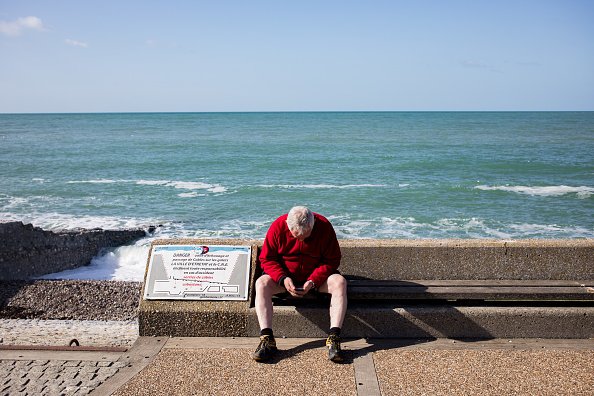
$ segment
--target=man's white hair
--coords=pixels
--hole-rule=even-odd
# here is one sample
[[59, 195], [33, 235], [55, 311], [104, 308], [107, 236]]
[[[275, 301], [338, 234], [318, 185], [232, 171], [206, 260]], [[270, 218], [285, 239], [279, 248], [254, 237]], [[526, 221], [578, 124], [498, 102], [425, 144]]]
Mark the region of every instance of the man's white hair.
[[312, 211], [308, 208], [304, 206], [296, 206], [290, 209], [288, 214], [287, 221], [288, 226], [291, 231], [297, 231], [301, 234], [312, 230], [314, 225], [314, 215]]

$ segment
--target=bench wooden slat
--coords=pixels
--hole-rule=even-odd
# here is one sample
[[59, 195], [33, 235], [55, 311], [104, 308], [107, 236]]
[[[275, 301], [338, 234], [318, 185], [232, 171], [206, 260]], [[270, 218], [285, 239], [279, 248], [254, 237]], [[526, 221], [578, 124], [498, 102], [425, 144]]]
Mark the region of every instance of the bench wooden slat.
[[[348, 279], [348, 300], [495, 300], [521, 300], [564, 301], [577, 300], [586, 301], [594, 301], [594, 281], [590, 280], [569, 281], [565, 280], [400, 280], [374, 280]], [[285, 294], [279, 298], [287, 300], [299, 300]], [[315, 299], [315, 295], [307, 295], [306, 299]]]
[[360, 287], [349, 289], [348, 294], [349, 299], [446, 299], [450, 300], [469, 299], [540, 299], [538, 300], [547, 299], [555, 300], [559, 299], [568, 300], [576, 299], [583, 300], [594, 300], [594, 293], [587, 292], [585, 288], [575, 287], [547, 287], [543, 288], [533, 287], [527, 287], [523, 288], [515, 287], [500, 287], [496, 288], [484, 287], [404, 287]]
[[434, 299], [457, 300], [513, 300], [517, 299], [538, 300], [594, 300], [594, 289], [589, 286], [593, 281], [558, 281], [488, 280], [447, 280], [391, 281], [359, 280], [348, 280], [348, 295], [350, 300], [379, 299]]

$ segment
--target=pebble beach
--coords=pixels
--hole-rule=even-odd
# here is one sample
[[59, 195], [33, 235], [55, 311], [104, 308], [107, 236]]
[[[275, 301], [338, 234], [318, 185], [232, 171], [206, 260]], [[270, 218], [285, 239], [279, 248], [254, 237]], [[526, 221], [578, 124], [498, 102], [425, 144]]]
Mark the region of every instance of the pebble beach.
[[33, 280], [35, 281], [0, 281], [0, 344], [11, 345], [39, 345], [66, 346], [75, 338], [81, 346], [131, 346], [138, 336], [137, 310], [142, 283], [115, 281]]

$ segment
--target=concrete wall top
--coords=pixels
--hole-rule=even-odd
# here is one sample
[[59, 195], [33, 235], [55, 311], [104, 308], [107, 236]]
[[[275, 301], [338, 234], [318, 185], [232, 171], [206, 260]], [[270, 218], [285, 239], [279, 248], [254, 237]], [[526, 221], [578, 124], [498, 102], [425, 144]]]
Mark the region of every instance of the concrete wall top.
[[[359, 278], [383, 280], [458, 279], [516, 279], [587, 280], [594, 279], [594, 239], [543, 240], [539, 239], [527, 240], [442, 239], [426, 239], [412, 240], [390, 239], [358, 239], [354, 240], [339, 240], [343, 257], [341, 262], [340, 271], [345, 275]], [[262, 246], [262, 240], [236, 239], [168, 239], [154, 241], [153, 244], [218, 244]]]
[[495, 247], [518, 246], [537, 248], [548, 247], [585, 247], [594, 248], [594, 239], [521, 239], [511, 240], [489, 239], [339, 239], [339, 243], [341, 247], [403, 247], [403, 246], [410, 247]]
[[341, 243], [342, 258], [341, 271], [346, 274], [363, 278], [388, 280], [451, 279], [475, 279], [574, 280], [594, 279], [594, 239], [582, 240], [515, 240], [511, 241], [491, 240], [346, 240]]
[[[582, 239], [521, 239], [511, 240], [489, 239], [339, 239], [338, 241], [341, 247], [445, 247], [494, 247], [517, 246], [532, 247], [536, 248], [545, 247], [585, 247], [594, 248], [594, 239], [590, 238], [584, 238]], [[234, 245], [256, 245], [261, 247], [263, 243], [262, 239], [209, 238], [177, 238], [175, 239], [161, 239], [153, 241], [153, 244], [211, 244]]]

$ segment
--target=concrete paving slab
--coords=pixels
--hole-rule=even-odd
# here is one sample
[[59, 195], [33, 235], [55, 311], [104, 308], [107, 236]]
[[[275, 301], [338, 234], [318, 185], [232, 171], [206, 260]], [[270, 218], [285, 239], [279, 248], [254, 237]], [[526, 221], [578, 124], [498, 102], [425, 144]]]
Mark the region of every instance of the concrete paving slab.
[[0, 344], [13, 345], [68, 346], [71, 340], [76, 339], [81, 346], [114, 346], [131, 347], [138, 336], [138, 320], [121, 321], [75, 320], [52, 320], [30, 319], [0, 319]]
[[[391, 349], [476, 349], [480, 350], [489, 349], [522, 349], [555, 350], [594, 350], [594, 339], [491, 339], [487, 340], [477, 339], [432, 339], [422, 338], [400, 339], [381, 338], [360, 339], [351, 339], [345, 338], [342, 343], [342, 347], [346, 350], [359, 350], [364, 349], [373, 351]], [[259, 337], [173, 337], [168, 339], [162, 349], [211, 349], [216, 348], [255, 349], [259, 341]], [[276, 337], [278, 349], [303, 348], [309, 346], [315, 347], [323, 345], [325, 339], [319, 338], [290, 338]]]
[[136, 341], [131, 349], [121, 355], [117, 362], [123, 367], [120, 370], [94, 390], [94, 394], [99, 395], [110, 395], [123, 386], [154, 360], [167, 341], [167, 338], [153, 337], [139, 337]]
[[72, 361], [91, 361], [100, 362], [102, 361], [113, 362], [118, 360], [122, 354], [121, 352], [80, 351], [51, 351], [29, 350], [0, 350], [0, 360], [13, 360], [18, 361], [22, 360], [39, 361], [55, 360]]
[[324, 339], [278, 338], [279, 355], [268, 364], [257, 363], [251, 360], [251, 354], [258, 343], [258, 338], [178, 337], [169, 339], [155, 360], [117, 391], [115, 395], [181, 395], [185, 394], [250, 395], [278, 395], [316, 392], [320, 394], [362, 395], [437, 394], [556, 394], [591, 394], [594, 390], [594, 340], [502, 339], [487, 340], [415, 339], [361, 339], [347, 340], [342, 344], [347, 358], [344, 364], [336, 364], [326, 361]]
[[413, 339], [350, 339], [343, 342], [346, 358], [342, 365], [327, 361], [323, 338], [277, 338], [279, 355], [268, 364], [253, 362], [251, 354], [259, 342], [258, 338], [220, 338], [216, 337], [194, 338], [140, 337], [131, 349], [123, 353], [105, 353], [89, 351], [0, 351], [0, 381], [8, 394], [24, 391], [36, 394], [84, 393], [92, 392], [97, 395], [181, 395], [189, 394], [278, 395], [308, 393], [351, 395], [450, 394], [490, 394], [589, 395], [594, 393], [594, 339], [495, 339], [491, 340]]
[[449, 395], [456, 394], [479, 395], [594, 395], [594, 351], [559, 350], [448, 350], [411, 349], [407, 350], [391, 349], [374, 352], [374, 361], [382, 395]]
[[380, 386], [378, 381], [372, 354], [368, 353], [366, 354], [361, 354], [355, 357], [353, 361], [354, 365], [355, 377], [358, 395], [375, 396], [381, 396]]
[[154, 362], [114, 394], [123, 396], [140, 395], [259, 395], [327, 394], [332, 395], [356, 395], [353, 364], [335, 364], [327, 360], [323, 346], [318, 342], [313, 349], [298, 347], [280, 351], [270, 364], [257, 363], [251, 359], [251, 350], [246, 348], [232, 349], [163, 349]]

